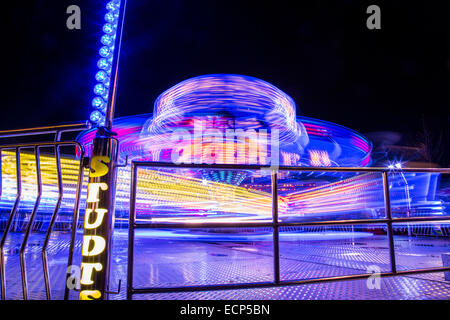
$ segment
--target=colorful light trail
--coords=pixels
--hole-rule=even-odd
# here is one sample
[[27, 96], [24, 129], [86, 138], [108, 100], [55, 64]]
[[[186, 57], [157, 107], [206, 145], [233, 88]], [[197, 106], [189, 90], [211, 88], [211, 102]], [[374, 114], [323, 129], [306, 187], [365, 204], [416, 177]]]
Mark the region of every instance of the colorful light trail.
[[[275, 157], [280, 165], [313, 167], [365, 166], [370, 163], [371, 143], [356, 131], [329, 122], [296, 115], [296, 105], [287, 94], [264, 81], [246, 76], [217, 74], [192, 78], [178, 84], [161, 94], [155, 102], [154, 113], [150, 114], [116, 119], [113, 128], [120, 142], [119, 159], [171, 162], [176, 158], [181, 163], [258, 164], [268, 165]], [[166, 223], [192, 223], [215, 222], [226, 223], [272, 221], [271, 181], [269, 174], [258, 170], [239, 170], [156, 168], [138, 169], [137, 182], [137, 217], [139, 222]], [[307, 221], [326, 217], [330, 219], [381, 217], [385, 217], [381, 177], [379, 174], [306, 172], [279, 171], [279, 217], [281, 221]], [[402, 208], [408, 204], [409, 213], [424, 209], [429, 214], [444, 214], [442, 203], [433, 199], [436, 185], [430, 182], [436, 179], [430, 174], [406, 174], [401, 176], [393, 174], [390, 180], [394, 214], [402, 215]], [[40, 210], [42, 219], [49, 219], [43, 212], [51, 212], [58, 194], [55, 156], [51, 151], [40, 156], [43, 193]], [[75, 190], [80, 162], [73, 151], [62, 157], [61, 162], [64, 196], [60, 211], [69, 211], [75, 198]], [[9, 209], [16, 196], [15, 152], [5, 150], [2, 154], [2, 195], [0, 203], [2, 209]], [[23, 193], [22, 205], [32, 204], [36, 195], [36, 166], [34, 154], [21, 151], [21, 174]], [[118, 171], [116, 197], [116, 219], [125, 222], [128, 215], [131, 171], [129, 165]], [[95, 129], [81, 133], [78, 139], [89, 157]], [[86, 199], [87, 173], [85, 173], [81, 199]], [[405, 194], [405, 179], [408, 190]]]

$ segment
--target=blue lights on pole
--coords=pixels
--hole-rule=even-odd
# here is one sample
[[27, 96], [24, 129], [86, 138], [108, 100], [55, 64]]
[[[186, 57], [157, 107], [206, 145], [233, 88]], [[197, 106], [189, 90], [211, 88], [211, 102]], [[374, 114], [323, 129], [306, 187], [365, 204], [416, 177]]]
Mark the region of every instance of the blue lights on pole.
[[113, 0], [108, 2], [106, 6], [107, 12], [104, 17], [105, 23], [102, 28], [103, 34], [100, 40], [101, 44], [99, 51], [100, 58], [97, 63], [97, 67], [100, 69], [95, 75], [95, 79], [97, 82], [93, 89], [95, 96], [92, 101], [92, 106], [95, 110], [92, 111], [90, 115], [90, 121], [96, 126], [103, 126], [105, 123], [105, 115], [107, 102], [109, 94], [110, 79], [116, 34], [120, 7], [120, 0]]

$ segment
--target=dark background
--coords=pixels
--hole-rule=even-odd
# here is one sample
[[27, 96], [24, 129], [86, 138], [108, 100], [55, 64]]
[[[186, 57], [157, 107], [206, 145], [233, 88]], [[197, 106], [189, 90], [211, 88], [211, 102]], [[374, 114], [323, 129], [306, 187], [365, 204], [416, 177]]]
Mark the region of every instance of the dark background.
[[[447, 152], [437, 162], [444, 166], [450, 165], [449, 149], [450, 83], [450, 3], [446, 1], [277, 1], [186, 1], [176, 0], [154, 1], [128, 0], [123, 44], [116, 116], [121, 116], [152, 112], [155, 98], [171, 86], [190, 77], [211, 73], [233, 73], [253, 76], [269, 82], [283, 90], [296, 101], [299, 114], [342, 124], [363, 133], [378, 131], [399, 131], [404, 138], [403, 144], [416, 144], [425, 124], [434, 146]], [[95, 73], [106, 1], [88, 0], [28, 1], [2, 3], [1, 25], [3, 37], [0, 130], [62, 123], [88, 119], [91, 108]], [[366, 7], [375, 3], [381, 7], [381, 30], [367, 30], [366, 25]], [[81, 30], [68, 30], [66, 26], [66, 9], [71, 3], [81, 7]], [[433, 138], [443, 134], [441, 142]]]

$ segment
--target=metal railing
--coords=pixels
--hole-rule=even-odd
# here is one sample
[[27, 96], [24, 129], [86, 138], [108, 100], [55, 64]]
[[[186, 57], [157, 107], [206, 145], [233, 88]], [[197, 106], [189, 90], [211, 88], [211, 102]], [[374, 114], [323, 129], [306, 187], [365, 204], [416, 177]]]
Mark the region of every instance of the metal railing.
[[[450, 216], [436, 217], [406, 217], [392, 218], [391, 210], [388, 175], [392, 170], [387, 168], [369, 167], [299, 167], [283, 166], [273, 169], [267, 166], [253, 165], [227, 165], [181, 164], [158, 162], [133, 161], [131, 169], [131, 183], [128, 248], [127, 291], [127, 299], [132, 299], [133, 294], [163, 293], [205, 291], [236, 289], [261, 288], [280, 286], [287, 286], [325, 282], [362, 279], [372, 277], [371, 273], [285, 281], [280, 280], [280, 258], [279, 227], [286, 227], [376, 224], [386, 224], [389, 247], [390, 267], [390, 272], [381, 272], [379, 277], [387, 277], [416, 274], [450, 271], [450, 267], [443, 267], [427, 268], [399, 271], [397, 267], [394, 243], [393, 223], [446, 221], [450, 221]], [[169, 287], [153, 287], [137, 288], [133, 287], [134, 255], [135, 229], [160, 228], [186, 228], [190, 229], [199, 228], [238, 228], [241, 227], [271, 227], [273, 231], [273, 253], [274, 281], [264, 282], [200, 285]], [[219, 223], [147, 223], [136, 223], [137, 168], [166, 168], [252, 170], [271, 170], [272, 222], [238, 223], [229, 224]], [[381, 173], [383, 182], [384, 206], [386, 218], [317, 221], [303, 222], [280, 222], [278, 218], [278, 175], [280, 171], [361, 172]], [[432, 168], [403, 168], [402, 172], [443, 173], [450, 173], [450, 169]]]
[[[270, 287], [366, 278], [372, 274], [362, 274], [292, 281], [281, 281], [280, 276], [280, 242], [279, 237], [280, 227], [321, 226], [344, 225], [377, 224], [387, 224], [391, 271], [379, 274], [382, 277], [411, 274], [450, 271], [450, 267], [398, 271], [395, 256], [393, 229], [393, 223], [416, 222], [450, 221], [450, 217], [421, 217], [393, 218], [391, 212], [388, 175], [391, 170], [386, 168], [300, 167], [281, 166], [275, 170], [267, 166], [253, 165], [223, 165], [177, 164], [170, 163], [133, 161], [131, 171], [131, 184], [129, 226], [127, 299], [132, 299], [132, 294], [236, 289]], [[268, 227], [273, 229], [273, 253], [274, 281], [264, 282], [201, 285], [197, 286], [138, 288], [133, 288], [134, 244], [135, 229], [146, 228], [211, 228]], [[238, 223], [231, 224], [215, 223], [175, 223], [171, 224], [155, 223], [136, 223], [137, 170], [141, 167], [208, 169], [267, 170], [271, 172], [272, 222]], [[278, 212], [278, 173], [283, 171], [354, 172], [379, 172], [383, 178], [384, 202], [386, 217], [377, 219], [359, 219], [331, 221], [292, 222], [288, 223], [279, 221]], [[0, 159], [4, 150], [14, 151], [15, 157], [16, 192], [12, 207], [8, 215], [4, 231], [0, 240], [0, 279], [1, 299], [6, 299], [5, 243], [20, 205], [23, 189], [21, 175], [21, 155], [25, 150], [32, 151], [34, 162], [36, 166], [36, 178], [37, 194], [27, 222], [26, 221], [24, 236], [19, 248], [20, 260], [20, 272], [23, 298], [28, 300], [29, 290], [27, 275], [26, 250], [43, 194], [40, 157], [42, 148], [54, 148], [56, 171], [57, 190], [58, 194], [55, 206], [52, 211], [41, 250], [43, 274], [47, 299], [52, 299], [47, 251], [51, 235], [58, 217], [63, 197], [63, 177], [61, 165], [61, 147], [71, 147], [76, 149], [80, 158], [70, 230], [70, 241], [67, 259], [67, 266], [71, 266], [73, 262], [77, 227], [79, 220], [79, 211], [84, 172], [84, 149], [77, 141], [61, 141], [61, 133], [88, 129], [85, 123], [17, 130], [0, 131], [0, 138], [15, 138], [19, 137], [54, 134], [54, 141], [8, 144], [0, 145]], [[450, 169], [427, 168], [421, 169], [404, 168], [402, 172], [450, 173]], [[2, 162], [0, 161], [0, 198], [2, 190]], [[65, 284], [64, 298], [67, 299], [69, 290]]]
[[85, 130], [90, 128], [90, 125], [86, 122], [80, 122], [78, 123], [66, 124], [62, 125], [50, 126], [38, 127], [22, 129], [16, 129], [6, 130], [0, 131], [0, 138], [13, 138], [27, 136], [32, 136], [48, 134], [54, 134], [54, 141], [60, 141], [62, 133], [71, 132]]
[[67, 125], [33, 128], [21, 130], [14, 130], [0, 131], [0, 138], [16, 138], [25, 136], [49, 134], [54, 134], [54, 141], [50, 142], [22, 143], [0, 145], [0, 197], [2, 190], [2, 169], [1, 167], [2, 151], [7, 150], [14, 150], [15, 156], [16, 196], [11, 210], [8, 216], [5, 228], [0, 241], [0, 266], [1, 300], [6, 299], [6, 279], [4, 246], [21, 201], [22, 191], [21, 158], [21, 151], [26, 150], [32, 150], [34, 155], [34, 159], [36, 166], [36, 175], [37, 195], [29, 218], [26, 224], [24, 236], [20, 246], [20, 267], [22, 286], [23, 299], [28, 299], [27, 265], [26, 264], [25, 253], [34, 220], [38, 211], [42, 195], [42, 180], [41, 173], [40, 152], [42, 148], [54, 148], [55, 152], [55, 161], [57, 180], [58, 197], [47, 229], [41, 250], [43, 273], [45, 284], [46, 298], [51, 300], [51, 291], [47, 253], [47, 249], [49, 242], [58, 214], [63, 196], [63, 177], [61, 167], [61, 160], [60, 147], [72, 147], [76, 149], [80, 157], [80, 162], [77, 181], [73, 215], [72, 220], [68, 260], [67, 266], [72, 265], [74, 249], [74, 243], [79, 215], [79, 209], [80, 197], [83, 179], [83, 147], [76, 141], [60, 141], [62, 133], [67, 132], [84, 130], [88, 128], [85, 123], [76, 123]]

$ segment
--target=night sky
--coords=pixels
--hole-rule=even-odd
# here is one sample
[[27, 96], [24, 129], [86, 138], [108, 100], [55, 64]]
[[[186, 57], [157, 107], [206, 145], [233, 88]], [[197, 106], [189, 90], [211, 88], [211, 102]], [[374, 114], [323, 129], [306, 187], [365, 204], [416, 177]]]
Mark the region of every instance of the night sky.
[[[210, 73], [233, 73], [253, 76], [271, 83], [287, 93], [295, 100], [300, 114], [341, 124], [363, 133], [375, 131], [394, 131], [413, 136], [421, 129], [422, 117], [435, 134], [444, 133], [446, 146], [440, 146], [449, 150], [450, 82], [450, 3], [446, 1], [291, 1], [184, 1], [176, 0], [154, 1], [128, 0], [122, 53], [116, 117], [152, 112], [154, 99], [166, 89], [187, 78]], [[55, 124], [87, 119], [91, 110], [92, 91], [106, 1], [88, 0], [69, 0], [37, 1], [27, 0], [8, 5], [2, 4], [2, 99], [0, 129], [20, 128]], [[366, 7], [375, 3], [381, 7], [381, 30], [367, 30], [366, 25]], [[81, 7], [81, 30], [68, 30], [66, 26], [66, 8], [73, 3]], [[448, 152], [442, 164], [448, 166], [450, 159]]]

